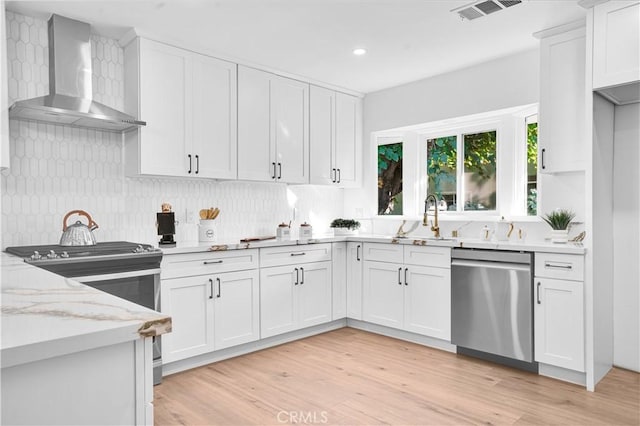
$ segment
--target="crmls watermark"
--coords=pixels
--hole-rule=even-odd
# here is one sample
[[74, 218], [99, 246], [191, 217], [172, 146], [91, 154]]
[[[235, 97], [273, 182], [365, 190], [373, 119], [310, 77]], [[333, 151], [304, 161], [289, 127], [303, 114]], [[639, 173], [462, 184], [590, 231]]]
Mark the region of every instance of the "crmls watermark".
[[277, 421], [280, 423], [305, 424], [328, 424], [328, 413], [325, 411], [288, 411], [282, 410], [277, 413]]

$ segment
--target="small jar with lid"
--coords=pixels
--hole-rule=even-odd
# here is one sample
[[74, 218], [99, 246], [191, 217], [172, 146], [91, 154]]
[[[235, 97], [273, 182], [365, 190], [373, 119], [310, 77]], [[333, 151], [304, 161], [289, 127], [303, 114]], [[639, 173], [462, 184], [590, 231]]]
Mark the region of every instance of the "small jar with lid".
[[287, 224], [283, 222], [283, 223], [279, 224], [276, 230], [276, 235], [277, 239], [282, 240], [290, 240], [291, 236], [291, 230], [290, 225]]
[[299, 235], [299, 239], [301, 240], [305, 240], [313, 238], [312, 237], [312, 226], [305, 222], [304, 223], [300, 225]]

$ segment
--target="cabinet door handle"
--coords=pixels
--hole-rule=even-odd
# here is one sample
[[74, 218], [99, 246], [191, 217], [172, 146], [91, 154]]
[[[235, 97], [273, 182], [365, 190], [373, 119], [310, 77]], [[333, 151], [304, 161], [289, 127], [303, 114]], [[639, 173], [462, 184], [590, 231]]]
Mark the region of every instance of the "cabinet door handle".
[[541, 304], [540, 296], [540, 292], [541, 282], [538, 282], [537, 285], [537, 297], [536, 295], [537, 304]]
[[337, 183], [340, 183], [341, 181], [341, 170], [339, 167], [337, 170], [338, 175], [337, 173]]
[[356, 260], [358, 261], [362, 260], [360, 258], [360, 247], [362, 246], [358, 245], [357, 246], [357, 251]]
[[213, 261], [204, 261], [203, 263], [204, 265], [215, 264], [219, 264], [223, 263], [223, 260], [217, 260]]
[[276, 179], [276, 163], [274, 162], [272, 162], [273, 172], [272, 179]]
[[337, 177], [337, 172], [336, 168], [333, 168], [332, 171], [333, 175], [332, 182], [335, 183], [336, 183]]
[[307, 254], [304, 252], [299, 252], [297, 253], [291, 253], [290, 256], [303, 256]]
[[299, 270], [298, 268], [294, 268], [296, 275], [296, 280], [294, 284], [294, 285], [298, 285], [299, 283]]
[[304, 268], [301, 267], [300, 269], [301, 273], [301, 278], [300, 285], [304, 284]]
[[210, 287], [210, 294], [209, 299], [213, 299], [213, 292], [214, 294], [213, 285], [213, 279], [209, 279]]
[[542, 148], [541, 153], [541, 167], [544, 171], [546, 169], [545, 160], [545, 153], [546, 149], [544, 148]]
[[408, 286], [407, 276], [408, 270], [408, 268], [405, 268], [404, 275], [404, 282], [405, 286]]
[[401, 274], [402, 268], [398, 268], [398, 284], [401, 285], [402, 285]]
[[199, 155], [195, 155], [196, 163], [196, 169], [195, 174], [198, 174], [199, 172]]
[[192, 172], [192, 155], [190, 154], [188, 154], [189, 164], [188, 174], [191, 174]]
[[221, 282], [220, 278], [216, 278], [218, 287], [218, 291], [216, 297], [219, 298], [221, 297]]
[[570, 270], [572, 269], [572, 265], [553, 264], [551, 263], [545, 262], [544, 266], [547, 268], [565, 269]]
[[282, 165], [279, 161], [278, 164], [278, 175], [277, 179], [281, 179], [282, 175]]

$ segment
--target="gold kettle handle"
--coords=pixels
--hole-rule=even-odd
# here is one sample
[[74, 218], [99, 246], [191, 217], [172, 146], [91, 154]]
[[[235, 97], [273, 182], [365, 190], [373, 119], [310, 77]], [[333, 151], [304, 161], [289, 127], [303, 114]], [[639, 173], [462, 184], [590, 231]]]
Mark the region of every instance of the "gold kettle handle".
[[99, 226], [86, 211], [82, 210], [72, 210], [65, 215], [63, 219], [63, 232], [67, 230], [68, 227], [67, 222], [68, 219], [71, 215], [76, 214], [83, 216], [85, 216], [88, 220], [88, 225], [87, 225], [90, 229], [91, 230], [97, 229]]

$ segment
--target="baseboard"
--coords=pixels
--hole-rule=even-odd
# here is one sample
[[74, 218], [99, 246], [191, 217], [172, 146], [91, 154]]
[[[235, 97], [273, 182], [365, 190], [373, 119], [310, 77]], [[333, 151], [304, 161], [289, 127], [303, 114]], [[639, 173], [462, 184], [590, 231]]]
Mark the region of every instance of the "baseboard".
[[371, 332], [419, 344], [454, 353], [456, 352], [456, 346], [446, 341], [405, 331], [371, 323], [353, 319], [347, 319], [347, 326], [357, 329]]
[[539, 374], [544, 376], [549, 377], [583, 386], [586, 386], [586, 373], [580, 372], [546, 364], [539, 363]]
[[326, 332], [346, 327], [347, 319], [340, 319], [331, 322], [275, 336], [221, 350], [200, 355], [186, 359], [163, 364], [163, 377], [201, 366], [265, 349]]

